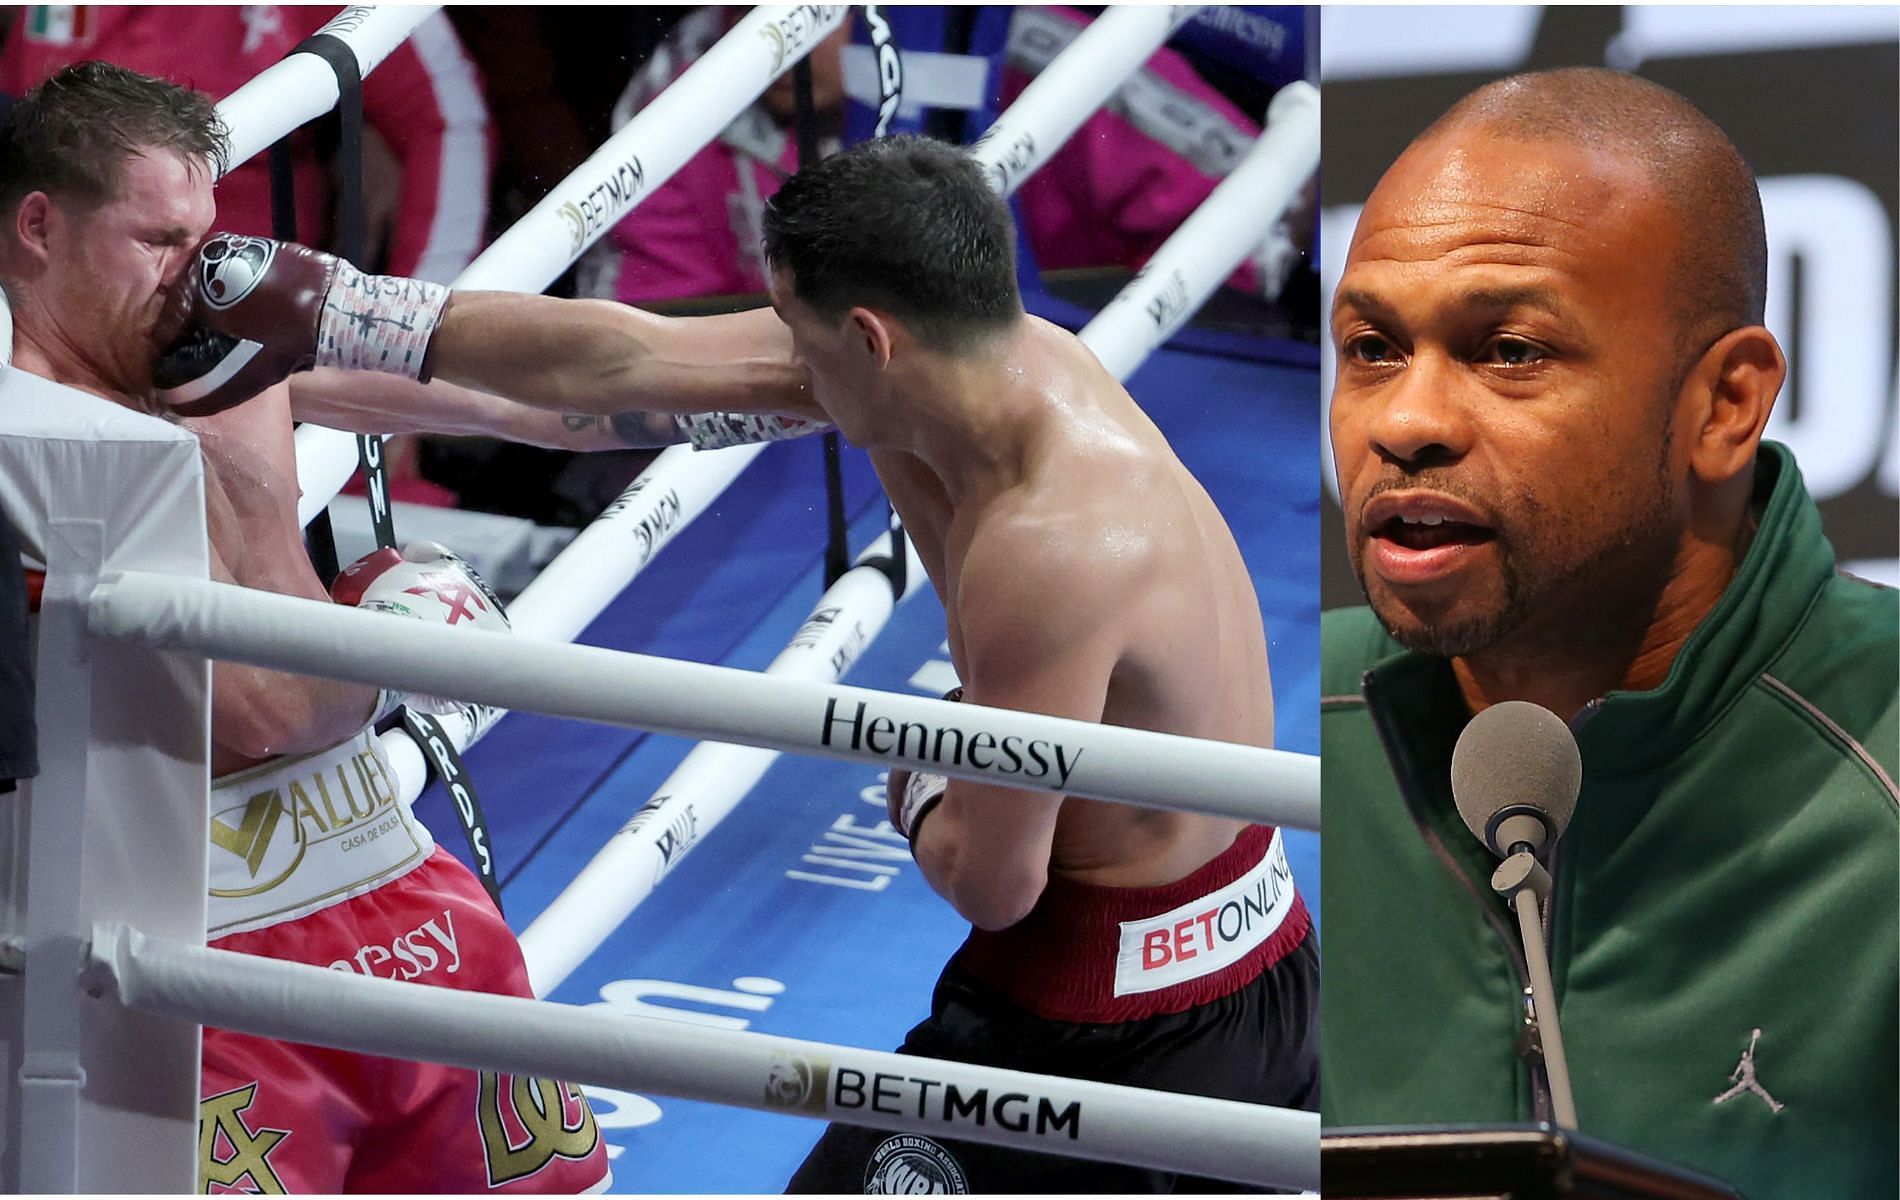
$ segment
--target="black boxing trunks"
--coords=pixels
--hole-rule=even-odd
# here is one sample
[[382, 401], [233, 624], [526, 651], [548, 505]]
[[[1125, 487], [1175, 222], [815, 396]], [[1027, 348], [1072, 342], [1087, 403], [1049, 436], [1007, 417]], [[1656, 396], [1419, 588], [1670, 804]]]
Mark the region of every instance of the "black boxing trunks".
[[[1287, 871], [1277, 830], [1256, 826], [1245, 830], [1231, 848], [1182, 881], [1156, 888], [1109, 888], [1053, 878], [1029, 918], [1000, 932], [974, 931], [938, 980], [929, 1017], [908, 1033], [899, 1053], [1313, 1111], [1318, 1110], [1318, 949], [1309, 918]], [[833, 1124], [787, 1185], [791, 1193], [1102, 1193], [1263, 1190], [1250, 1185], [965, 1142]]]

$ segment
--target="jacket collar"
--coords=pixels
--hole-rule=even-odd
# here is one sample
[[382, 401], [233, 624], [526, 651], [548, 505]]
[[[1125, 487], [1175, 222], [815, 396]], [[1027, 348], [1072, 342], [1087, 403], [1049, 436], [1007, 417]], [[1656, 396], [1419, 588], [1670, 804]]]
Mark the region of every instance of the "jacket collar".
[[[1661, 686], [1645, 692], [1612, 691], [1571, 717], [1587, 773], [1598, 774], [1641, 770], [1669, 757], [1702, 732], [1774, 661], [1802, 624], [1817, 593], [1834, 573], [1834, 552], [1822, 532], [1819, 512], [1806, 492], [1791, 452], [1778, 442], [1761, 443], [1751, 506], [1758, 523], [1755, 537], [1723, 595], [1684, 643]], [[1366, 678], [1391, 699], [1432, 697], [1434, 703], [1459, 702], [1447, 659], [1400, 651], [1375, 663]], [[1410, 728], [1423, 732], [1421, 725], [1406, 719]]]

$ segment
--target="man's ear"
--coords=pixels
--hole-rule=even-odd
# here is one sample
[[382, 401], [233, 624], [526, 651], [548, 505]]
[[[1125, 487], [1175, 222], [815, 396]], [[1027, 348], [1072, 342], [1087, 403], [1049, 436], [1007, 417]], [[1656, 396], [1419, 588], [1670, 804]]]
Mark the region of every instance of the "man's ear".
[[1749, 326], [1731, 331], [1710, 346], [1685, 379], [1681, 399], [1690, 405], [1697, 419], [1690, 451], [1690, 467], [1703, 483], [1715, 484], [1734, 478], [1754, 462], [1757, 446], [1787, 372], [1786, 358], [1772, 333], [1763, 326]]
[[880, 371], [889, 365], [897, 332], [883, 315], [863, 307], [850, 309], [846, 319], [850, 335], [873, 361], [874, 368]]
[[51, 225], [59, 219], [47, 194], [36, 190], [24, 197], [19, 203], [14, 214], [16, 238], [27, 253], [37, 262], [45, 262], [50, 256]]

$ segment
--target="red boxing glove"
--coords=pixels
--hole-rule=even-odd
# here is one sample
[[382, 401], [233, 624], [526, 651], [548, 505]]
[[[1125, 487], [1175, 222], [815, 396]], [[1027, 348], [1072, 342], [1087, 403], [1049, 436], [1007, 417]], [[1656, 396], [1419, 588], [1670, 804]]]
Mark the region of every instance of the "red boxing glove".
[[425, 281], [362, 274], [342, 259], [297, 245], [235, 234], [216, 234], [203, 243], [159, 328], [172, 334], [153, 371], [160, 402], [183, 416], [201, 416], [235, 406], [298, 371], [323, 366], [375, 370], [427, 381], [427, 347], [448, 297], [448, 289]]

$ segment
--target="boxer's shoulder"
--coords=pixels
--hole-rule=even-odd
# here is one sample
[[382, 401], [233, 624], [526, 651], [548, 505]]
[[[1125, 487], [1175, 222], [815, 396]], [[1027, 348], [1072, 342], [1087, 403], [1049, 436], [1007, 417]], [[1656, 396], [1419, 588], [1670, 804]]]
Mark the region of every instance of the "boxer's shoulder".
[[1059, 663], [1080, 667], [1082, 663], [1110, 661], [1128, 648], [1136, 619], [1151, 607], [1143, 603], [1153, 576], [1129, 556], [1117, 557], [1102, 540], [1102, 530], [1087, 523], [1047, 516], [982, 523], [951, 573], [953, 588], [947, 593], [946, 614], [967, 670], [993, 684], [1000, 679], [1019, 679]]

